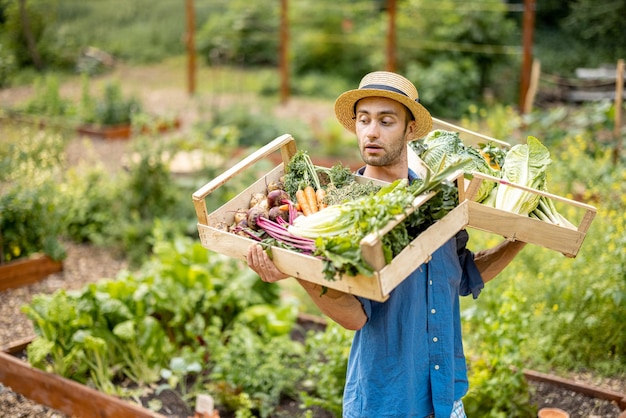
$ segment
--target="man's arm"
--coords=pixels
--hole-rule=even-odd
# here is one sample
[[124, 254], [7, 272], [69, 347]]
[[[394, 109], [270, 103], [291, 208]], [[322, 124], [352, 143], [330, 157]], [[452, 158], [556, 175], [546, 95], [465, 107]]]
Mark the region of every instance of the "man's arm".
[[[313, 301], [323, 313], [343, 327], [352, 330], [359, 330], [367, 321], [367, 317], [360, 302], [355, 296], [332, 289], [328, 289], [322, 294], [323, 289], [321, 285], [299, 279], [297, 279], [298, 283], [302, 286], [309, 295]], [[257, 273], [263, 281], [271, 283], [288, 278], [289, 276], [279, 271], [275, 265], [260, 245], [254, 244], [248, 249], [247, 260], [249, 267]]]
[[494, 248], [486, 250], [481, 250], [474, 255], [474, 261], [485, 283], [489, 281], [498, 275], [517, 255], [524, 247], [527, 243], [520, 241], [514, 241], [506, 240]]

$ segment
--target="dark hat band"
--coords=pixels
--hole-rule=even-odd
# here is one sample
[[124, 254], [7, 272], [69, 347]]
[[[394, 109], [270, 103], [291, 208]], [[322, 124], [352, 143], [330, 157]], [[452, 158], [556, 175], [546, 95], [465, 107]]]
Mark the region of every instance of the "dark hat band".
[[[387, 85], [377, 84], [370, 84], [359, 88], [362, 89], [373, 89], [384, 90], [393, 92], [401, 94], [407, 97], [409, 97], [406, 93], [399, 89]], [[415, 99], [415, 102], [419, 103], [419, 97]]]

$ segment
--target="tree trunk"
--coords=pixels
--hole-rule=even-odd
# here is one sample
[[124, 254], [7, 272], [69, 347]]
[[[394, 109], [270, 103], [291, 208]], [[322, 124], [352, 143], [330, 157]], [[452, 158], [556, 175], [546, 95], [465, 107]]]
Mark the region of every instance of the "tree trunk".
[[19, 7], [21, 23], [23, 34], [26, 40], [28, 49], [29, 51], [34, 65], [37, 70], [41, 70], [43, 68], [43, 64], [40, 56], [36, 47], [35, 39], [31, 29], [28, 14], [26, 10], [26, 0], [19, 0]]

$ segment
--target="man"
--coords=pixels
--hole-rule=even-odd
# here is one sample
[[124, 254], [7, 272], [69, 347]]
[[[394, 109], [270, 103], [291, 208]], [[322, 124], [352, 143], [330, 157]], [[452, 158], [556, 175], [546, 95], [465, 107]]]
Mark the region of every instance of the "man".
[[[468, 389], [466, 366], [461, 337], [459, 295], [478, 294], [484, 282], [492, 279], [515, 257], [525, 244], [521, 242], [507, 241], [492, 249], [473, 254], [465, 248], [467, 233], [463, 231], [436, 251], [429, 262], [416, 267], [415, 271], [393, 290], [386, 302], [381, 303], [330, 289], [322, 296], [320, 285], [297, 279], [322, 312], [347, 329], [356, 330], [349, 358], [343, 405], [345, 418], [465, 417], [461, 399]], [[419, 102], [417, 90], [411, 82], [398, 74], [387, 72], [376, 72], [365, 75], [357, 89], [348, 91], [339, 96], [335, 104], [335, 113], [340, 123], [357, 136], [358, 144], [365, 165], [357, 174], [389, 182], [402, 178], [415, 179], [415, 174], [409, 169], [407, 141], [423, 138], [432, 128], [432, 119], [429, 113]], [[266, 282], [275, 282], [289, 277], [279, 271], [259, 245], [252, 245], [247, 256], [249, 266]]]

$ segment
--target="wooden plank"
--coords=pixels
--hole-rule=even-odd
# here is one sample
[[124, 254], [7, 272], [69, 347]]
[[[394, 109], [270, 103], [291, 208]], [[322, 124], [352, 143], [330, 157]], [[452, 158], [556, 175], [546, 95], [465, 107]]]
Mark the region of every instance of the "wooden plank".
[[[386, 299], [381, 290], [378, 276], [345, 276], [333, 281], [327, 280], [322, 271], [324, 262], [318, 258], [272, 246], [272, 259], [279, 270], [291, 276], [344, 292], [362, 296], [374, 300], [382, 301]], [[206, 225], [198, 224], [199, 236], [204, 247], [217, 253], [244, 261], [246, 260], [246, 254], [249, 246], [255, 244], [254, 240], [214, 228]]]
[[27, 337], [20, 339], [1, 346], [0, 347], [0, 351], [12, 354], [19, 352], [25, 349], [32, 341], [34, 337]]
[[505, 149], [510, 148], [510, 144], [504, 141], [493, 138], [464, 128], [442, 120], [433, 117], [433, 128], [457, 132], [465, 144], [476, 147], [480, 144], [486, 144], [493, 143]]
[[608, 67], [594, 68], [577, 68], [575, 71], [576, 77], [585, 80], [604, 80], [608, 81], [615, 80], [618, 73], [616, 73], [615, 68], [607, 66]]
[[602, 389], [597, 387], [552, 375], [526, 369], [523, 373], [526, 379], [536, 381], [551, 383], [559, 387], [588, 395], [594, 398], [607, 400], [616, 403], [622, 410], [626, 409], [626, 394], [606, 389]]
[[61, 261], [55, 261], [46, 255], [38, 255], [31, 257], [17, 260], [1, 265], [0, 266], [0, 291], [27, 285], [37, 282], [50, 274], [57, 272], [62, 271], [63, 265]]
[[205, 185], [193, 194], [193, 199], [198, 200], [203, 199], [238, 174], [255, 163], [266, 157], [274, 151], [281, 150], [281, 155], [288, 162], [290, 158], [288, 156], [295, 152], [295, 142], [291, 135], [285, 134], [275, 139], [241, 161]]
[[[578, 90], [574, 90], [566, 93], [566, 99], [573, 102], [596, 101], [615, 99], [615, 92], [611, 90], [612, 91], [592, 91]], [[622, 98], [626, 99], [626, 92], [622, 93]]]
[[572, 229], [562, 227], [539, 220], [490, 207], [469, 200], [469, 227], [497, 234], [504, 237], [542, 246], [559, 252], [569, 257], [576, 256], [585, 237], [585, 233]]
[[6, 386], [35, 402], [57, 410], [69, 416], [84, 418], [165, 418], [165, 416], [114, 397], [105, 394], [71, 380], [34, 368], [28, 364], [4, 352], [0, 352], [0, 382]]
[[415, 239], [383, 269], [380, 271], [382, 288], [382, 293], [386, 296], [412, 273], [416, 268], [425, 263], [430, 261], [432, 254], [454, 236], [468, 224], [468, 201], [464, 201], [444, 217], [432, 225]]

